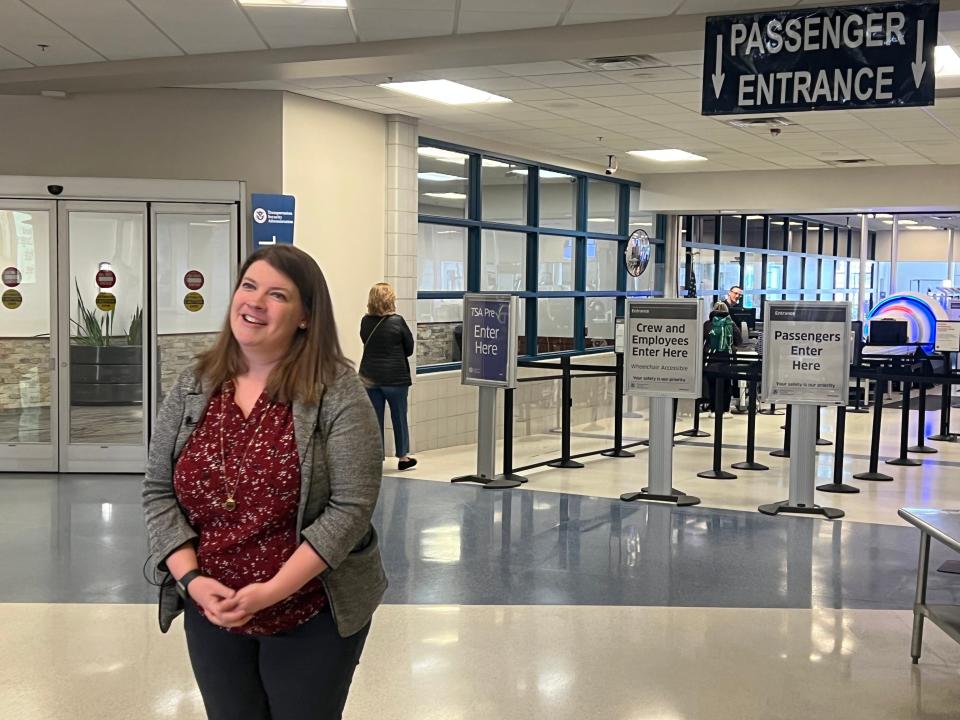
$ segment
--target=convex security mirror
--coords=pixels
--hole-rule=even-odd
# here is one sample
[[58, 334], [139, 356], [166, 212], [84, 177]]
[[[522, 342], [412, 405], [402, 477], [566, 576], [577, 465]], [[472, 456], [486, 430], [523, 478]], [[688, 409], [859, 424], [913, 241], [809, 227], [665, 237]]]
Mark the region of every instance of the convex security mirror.
[[649, 264], [651, 248], [649, 236], [647, 232], [641, 229], [637, 229], [629, 236], [625, 252], [625, 265], [628, 275], [635, 277], [641, 276]]

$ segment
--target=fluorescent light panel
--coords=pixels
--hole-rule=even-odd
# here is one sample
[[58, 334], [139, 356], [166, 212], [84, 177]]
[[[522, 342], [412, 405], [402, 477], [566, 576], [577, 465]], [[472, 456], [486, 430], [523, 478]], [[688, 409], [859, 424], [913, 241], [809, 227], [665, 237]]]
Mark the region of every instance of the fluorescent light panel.
[[[905, 226], [910, 226], [919, 224], [914, 220], [904, 219], [898, 221], [900, 225]], [[896, 222], [893, 220], [884, 220], [883, 222], [888, 225], [892, 225]]]
[[422, 194], [428, 197], [443, 199], [459, 200], [466, 199], [466, 195], [462, 193], [450, 192], [430, 192]]
[[436, 182], [440, 182], [461, 181], [467, 179], [463, 177], [437, 172], [418, 172], [418, 179], [421, 180]]
[[[572, 181], [576, 179], [572, 176], [567, 174], [544, 169], [539, 169], [539, 175], [540, 179], [564, 179]], [[508, 172], [512, 174], [527, 176], [529, 172], [527, 168], [518, 168]]]
[[251, 6], [305, 8], [330, 9], [347, 9], [347, 0], [239, 0], [240, 5]]
[[[439, 161], [453, 164], [462, 165], [469, 159], [469, 155], [449, 150], [427, 146], [420, 146], [417, 151], [420, 156], [427, 157]], [[512, 166], [508, 163], [488, 158], [483, 158], [481, 162], [483, 167], [494, 168], [507, 168]]]
[[935, 57], [934, 61], [935, 75], [939, 77], [960, 76], [960, 57], [954, 49], [948, 45], [944, 45], [935, 47]]
[[453, 105], [508, 103], [512, 102], [510, 99], [447, 80], [429, 80], [425, 81], [395, 82], [378, 84], [379, 87], [419, 97], [436, 102]]
[[939, 229], [933, 226], [925, 225], [920, 225], [914, 224], [916, 225], [908, 225], [905, 229], [912, 230], [936, 230]]
[[683, 150], [675, 149], [647, 150], [636, 150], [628, 151], [628, 154], [642, 158], [662, 162], [675, 162], [704, 161], [708, 159], [706, 158]]

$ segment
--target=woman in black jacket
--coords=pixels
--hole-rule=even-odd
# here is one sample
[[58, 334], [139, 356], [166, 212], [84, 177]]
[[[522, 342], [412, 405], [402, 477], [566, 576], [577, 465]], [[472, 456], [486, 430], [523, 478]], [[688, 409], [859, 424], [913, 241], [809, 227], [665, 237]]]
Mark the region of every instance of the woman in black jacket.
[[411, 381], [408, 358], [413, 354], [414, 341], [410, 330], [402, 316], [396, 313], [396, 293], [389, 283], [378, 283], [371, 288], [368, 296], [367, 313], [361, 321], [360, 334], [364, 347], [359, 373], [367, 386], [367, 391], [377, 416], [383, 441], [385, 404], [389, 404], [394, 434], [396, 455], [399, 459], [398, 468], [404, 471], [417, 465], [417, 460], [409, 455], [409, 432], [407, 420], [407, 396]]

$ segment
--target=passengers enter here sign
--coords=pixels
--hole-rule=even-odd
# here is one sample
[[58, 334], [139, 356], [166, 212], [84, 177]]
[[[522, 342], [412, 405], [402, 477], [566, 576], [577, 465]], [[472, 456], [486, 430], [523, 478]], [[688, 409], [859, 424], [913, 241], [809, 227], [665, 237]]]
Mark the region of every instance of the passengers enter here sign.
[[792, 10], [706, 18], [702, 103], [702, 115], [714, 115], [933, 105], [935, 88], [934, 52], [937, 41], [939, 0], [920, 1]]
[[625, 354], [626, 394], [686, 399], [698, 399], [701, 389], [703, 340], [702, 335], [701, 308], [699, 300], [695, 298], [676, 300], [651, 299], [641, 300], [628, 300], [625, 319], [626, 350]]
[[848, 396], [850, 353], [850, 307], [847, 303], [770, 301], [765, 304], [761, 393], [762, 402], [796, 404], [833, 405], [846, 404]]

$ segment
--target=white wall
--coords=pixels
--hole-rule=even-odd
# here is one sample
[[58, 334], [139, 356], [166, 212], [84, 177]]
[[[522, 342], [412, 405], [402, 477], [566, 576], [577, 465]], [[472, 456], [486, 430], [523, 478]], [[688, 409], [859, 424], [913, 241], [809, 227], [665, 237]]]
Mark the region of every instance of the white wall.
[[283, 192], [297, 197], [295, 244], [313, 256], [322, 268], [330, 288], [341, 341], [348, 357], [359, 363], [363, 348], [358, 333], [370, 286], [384, 279], [386, 124], [384, 116], [297, 95], [284, 93], [283, 101]]
[[[901, 227], [899, 235], [899, 261], [916, 261], [947, 262], [948, 232], [944, 230], [932, 231], [911, 231]], [[892, 234], [890, 231], [881, 231], [877, 233], [875, 260], [887, 263], [890, 259], [890, 246]]]

